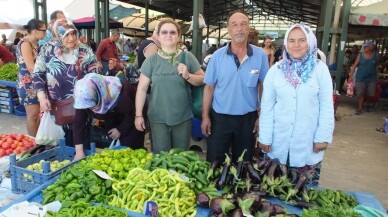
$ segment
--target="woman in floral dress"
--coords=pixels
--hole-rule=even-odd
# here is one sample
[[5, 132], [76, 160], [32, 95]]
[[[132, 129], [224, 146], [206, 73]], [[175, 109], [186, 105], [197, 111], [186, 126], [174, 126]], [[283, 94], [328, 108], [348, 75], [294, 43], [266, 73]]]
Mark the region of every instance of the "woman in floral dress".
[[[78, 36], [79, 38], [78, 32], [73, 23], [64, 19], [58, 19], [53, 26], [53, 40], [42, 46], [37, 59], [32, 79], [39, 100], [41, 109], [45, 111], [51, 111], [51, 101], [53, 102], [66, 99], [72, 97], [74, 88], [75, 82], [86, 74], [92, 72], [98, 73], [97, 59], [92, 50], [86, 44], [79, 43]], [[67, 145], [72, 146], [72, 124], [62, 126], [65, 132], [65, 137]]]
[[24, 27], [27, 31], [28, 35], [19, 41], [16, 51], [17, 62], [19, 67], [17, 83], [17, 90], [20, 102], [20, 104], [24, 106], [27, 114], [26, 124], [28, 135], [35, 137], [39, 126], [40, 120], [39, 116], [40, 108], [36, 93], [34, 89], [33, 84], [31, 80], [31, 74], [34, 70], [35, 60], [38, 54], [38, 46], [37, 41], [45, 37], [46, 27], [43, 21], [35, 19], [31, 19]]

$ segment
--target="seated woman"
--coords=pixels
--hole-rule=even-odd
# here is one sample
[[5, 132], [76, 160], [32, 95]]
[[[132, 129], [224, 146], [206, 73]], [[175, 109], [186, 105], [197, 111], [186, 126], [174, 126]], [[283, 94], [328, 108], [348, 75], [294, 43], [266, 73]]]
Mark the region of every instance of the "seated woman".
[[121, 145], [127, 146], [133, 149], [143, 148], [144, 142], [144, 137], [145, 133], [136, 129], [134, 125], [135, 109], [135, 99], [136, 89], [125, 80], [121, 80], [116, 77], [99, 75], [101, 74], [91, 73], [84, 76], [84, 78], [76, 82], [74, 89], [74, 108], [76, 109], [75, 120], [73, 126], [73, 138], [76, 150], [76, 154], [73, 160], [78, 160], [84, 157], [83, 146], [84, 137], [87, 130], [87, 123], [89, 116], [100, 120], [104, 120], [104, 126], [108, 133], [110, 139], [119, 139]]

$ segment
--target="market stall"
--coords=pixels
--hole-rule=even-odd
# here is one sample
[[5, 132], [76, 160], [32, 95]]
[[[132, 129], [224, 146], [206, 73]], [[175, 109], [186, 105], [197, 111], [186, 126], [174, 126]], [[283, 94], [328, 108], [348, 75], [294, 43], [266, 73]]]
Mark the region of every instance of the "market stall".
[[[20, 211], [22, 207], [30, 207], [37, 203], [45, 205], [61, 202], [62, 207], [58, 212], [65, 214], [82, 210], [83, 216], [87, 216], [85, 212], [109, 213], [104, 216], [123, 216], [143, 217], [149, 206], [143, 206], [148, 201], [154, 201], [158, 207], [159, 216], [191, 216], [206, 217], [220, 211], [222, 206], [227, 215], [232, 217], [231, 210], [250, 211], [262, 214], [268, 212], [278, 216], [311, 216], [311, 212], [319, 212], [318, 210], [333, 210], [333, 212], [352, 212], [353, 208], [360, 205], [383, 212], [384, 208], [373, 194], [359, 192], [347, 192], [331, 189], [323, 189], [306, 185], [306, 177], [302, 175], [294, 176], [287, 171], [287, 167], [277, 161], [267, 162], [256, 160], [249, 162], [240, 161], [233, 164], [227, 157], [224, 162], [216, 161], [211, 164], [205, 161], [195, 151], [184, 151], [180, 149], [174, 149], [154, 155], [142, 149], [138, 150], [122, 147], [117, 147], [113, 149], [106, 149], [99, 153], [93, 154], [78, 162], [74, 162], [61, 168], [59, 172], [49, 174], [50, 178], [32, 189], [27, 190], [25, 195], [7, 206], [0, 209], [0, 215], [11, 216]], [[39, 176], [47, 176], [44, 170], [40, 174], [35, 171], [29, 171], [29, 165], [37, 162], [71, 159], [71, 149], [68, 156], [62, 159], [51, 158], [47, 151], [26, 160], [10, 164], [18, 166], [19, 173], [18, 178], [32, 185], [40, 180]], [[228, 203], [233, 206], [228, 210], [225, 205], [213, 206], [217, 203]], [[34, 179], [28, 179], [28, 174], [34, 173]], [[254, 195], [258, 197], [256, 202], [250, 197]], [[11, 168], [11, 173], [15, 174], [15, 168]], [[359, 216], [354, 214], [346, 216]], [[52, 212], [50, 216], [56, 216]], [[69, 216], [77, 216], [73, 213]], [[245, 207], [248, 202], [249, 208]]]

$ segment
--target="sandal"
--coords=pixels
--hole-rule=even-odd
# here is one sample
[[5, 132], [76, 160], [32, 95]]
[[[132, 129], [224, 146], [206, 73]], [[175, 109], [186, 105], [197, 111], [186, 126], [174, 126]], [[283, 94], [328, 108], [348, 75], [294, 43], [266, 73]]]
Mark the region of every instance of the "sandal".
[[362, 110], [358, 110], [354, 113], [357, 115], [361, 115], [362, 114]]
[[385, 129], [382, 127], [380, 128], [376, 128], [376, 131], [380, 132], [385, 133]]

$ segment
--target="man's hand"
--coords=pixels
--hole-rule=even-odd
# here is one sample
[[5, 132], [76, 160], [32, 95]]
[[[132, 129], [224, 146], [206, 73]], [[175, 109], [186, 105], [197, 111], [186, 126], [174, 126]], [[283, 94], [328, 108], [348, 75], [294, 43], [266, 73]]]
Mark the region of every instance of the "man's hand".
[[201, 128], [202, 134], [206, 136], [207, 137], [211, 135], [211, 122], [209, 117], [207, 116], [208, 117], [203, 118], [205, 117], [202, 118]]
[[108, 131], [108, 133], [110, 138], [115, 140], [120, 138], [121, 134], [117, 129], [118, 128], [114, 128]]
[[318, 153], [318, 152], [326, 150], [328, 145], [327, 143], [314, 143], [313, 151], [316, 153]]
[[253, 131], [253, 132], [257, 138], [258, 132], [258, 127], [259, 119], [257, 119], [254, 126]]

